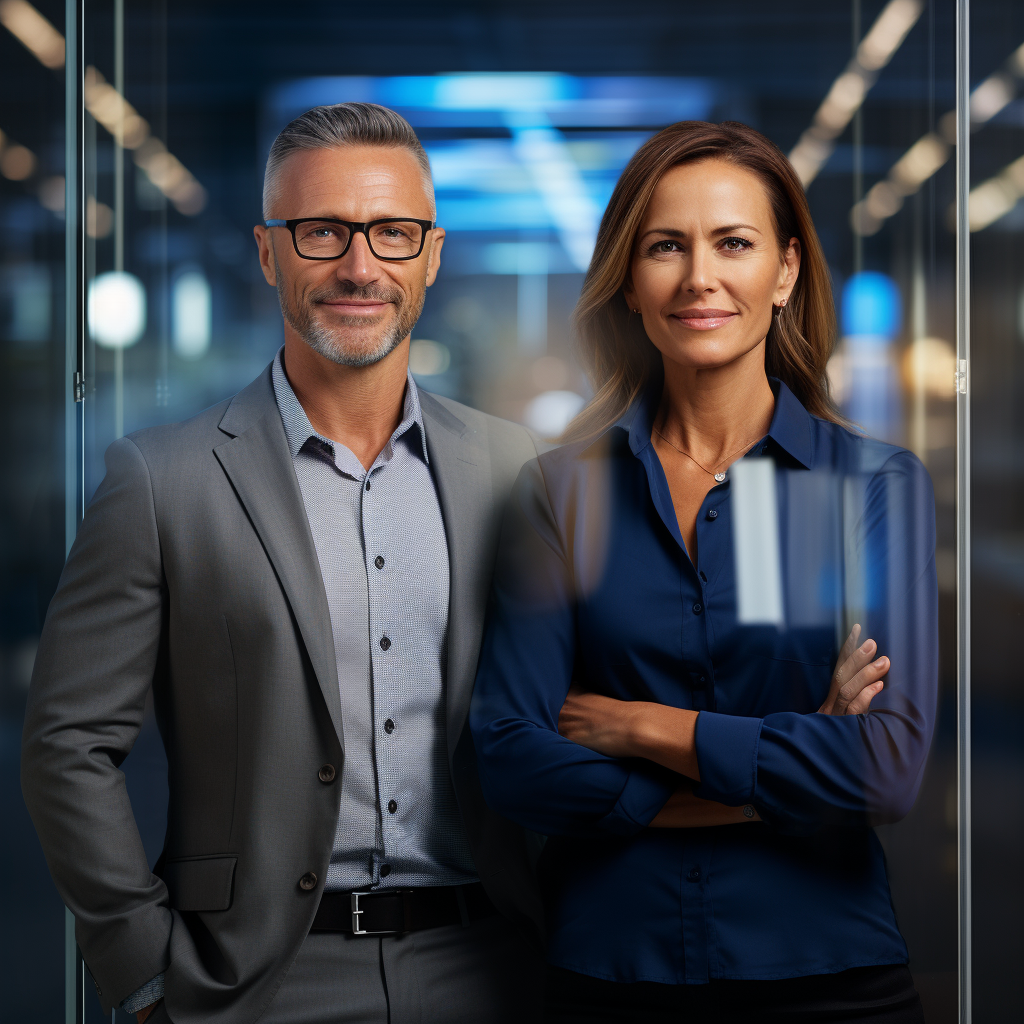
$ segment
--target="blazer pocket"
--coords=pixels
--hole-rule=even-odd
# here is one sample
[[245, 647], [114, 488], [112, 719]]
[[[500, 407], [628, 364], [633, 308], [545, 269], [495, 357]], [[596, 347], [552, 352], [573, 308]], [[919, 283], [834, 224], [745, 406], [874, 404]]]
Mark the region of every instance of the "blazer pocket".
[[171, 907], [182, 912], [226, 911], [231, 905], [233, 894], [233, 879], [237, 860], [236, 856], [205, 856], [167, 861], [164, 865], [162, 877], [169, 891]]

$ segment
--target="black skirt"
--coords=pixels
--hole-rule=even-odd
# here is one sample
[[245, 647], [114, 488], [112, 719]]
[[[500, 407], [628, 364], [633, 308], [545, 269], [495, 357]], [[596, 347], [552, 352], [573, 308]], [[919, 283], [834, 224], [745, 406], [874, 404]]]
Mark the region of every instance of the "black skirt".
[[547, 968], [546, 1024], [570, 1024], [679, 1022], [683, 1024], [750, 1024], [755, 1021], [794, 1024], [828, 1024], [832, 1022], [883, 1024], [925, 1024], [921, 1003], [908, 968], [902, 964], [854, 968], [838, 973], [769, 981], [713, 981], [705, 985], [672, 985], [647, 982], [619, 983], [596, 978], [555, 967]]

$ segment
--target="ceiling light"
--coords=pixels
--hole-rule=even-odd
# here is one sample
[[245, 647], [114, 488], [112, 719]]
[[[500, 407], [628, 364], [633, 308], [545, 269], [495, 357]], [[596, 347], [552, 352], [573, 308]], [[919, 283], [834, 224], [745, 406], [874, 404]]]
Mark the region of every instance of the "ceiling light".
[[1009, 75], [997, 73], [985, 80], [975, 89], [970, 98], [970, 111], [972, 123], [985, 123], [1001, 110], [1015, 97], [1015, 83]]
[[835, 139], [841, 135], [860, 107], [882, 68], [888, 63], [924, 10], [922, 0], [890, 0], [858, 47], [856, 55], [835, 81], [815, 114], [812, 124], [800, 137], [789, 158], [805, 188], [812, 182], [833, 151]]
[[9, 180], [20, 181], [27, 179], [33, 174], [37, 165], [37, 158], [28, 148], [18, 144], [12, 144], [8, 136], [0, 145], [2, 145], [0, 152], [0, 173]]
[[55, 69], [63, 66], [65, 61], [65, 42], [63, 37], [46, 18], [25, 0], [0, 0], [0, 22], [42, 63], [47, 67]]
[[884, 67], [890, 60], [922, 13], [923, 5], [919, 0], [892, 0], [882, 11], [856, 51], [857, 62], [866, 70], [877, 71]]

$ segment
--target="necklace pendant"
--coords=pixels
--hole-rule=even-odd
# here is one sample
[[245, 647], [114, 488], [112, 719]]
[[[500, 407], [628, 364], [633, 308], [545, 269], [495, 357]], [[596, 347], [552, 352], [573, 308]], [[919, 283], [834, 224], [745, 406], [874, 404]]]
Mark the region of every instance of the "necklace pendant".
[[726, 477], [726, 473], [724, 472], [714, 473], [714, 478], [716, 482], [721, 483], [725, 481]]

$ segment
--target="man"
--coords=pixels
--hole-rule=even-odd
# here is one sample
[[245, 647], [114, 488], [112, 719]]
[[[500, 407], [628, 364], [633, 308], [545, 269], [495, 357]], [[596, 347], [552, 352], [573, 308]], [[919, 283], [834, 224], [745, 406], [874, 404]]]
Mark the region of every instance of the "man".
[[[279, 290], [286, 342], [271, 366], [240, 394], [185, 423], [145, 430], [111, 445], [106, 474], [79, 532], [43, 629], [25, 724], [22, 787], [59, 890], [76, 919], [78, 939], [106, 1010], [117, 1004], [151, 1022], [518, 1022], [536, 1019], [541, 961], [521, 933], [538, 934], [540, 917], [527, 835], [485, 808], [466, 722], [501, 508], [521, 465], [537, 453], [526, 430], [419, 391], [408, 370], [409, 337], [437, 271], [445, 232], [436, 226], [429, 161], [409, 124], [376, 104], [343, 104], [311, 110], [287, 126], [272, 146], [264, 182], [264, 225], [254, 228], [263, 274]], [[150, 686], [168, 758], [170, 801], [165, 851], [150, 873], [118, 767], [138, 734]]]

